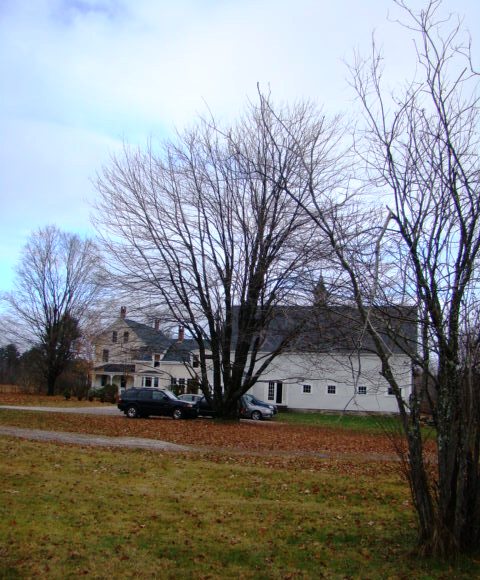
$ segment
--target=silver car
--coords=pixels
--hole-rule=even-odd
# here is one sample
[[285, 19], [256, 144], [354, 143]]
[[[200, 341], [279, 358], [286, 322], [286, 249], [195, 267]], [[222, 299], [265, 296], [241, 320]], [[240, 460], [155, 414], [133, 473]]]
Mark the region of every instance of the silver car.
[[258, 404], [255, 398], [248, 394], [241, 397], [240, 404], [240, 417], [254, 420], [271, 419], [274, 414], [273, 406], [267, 404], [262, 402], [263, 404]]
[[177, 398], [188, 402], [197, 403], [204, 396], [201, 394], [193, 394], [189, 393], [187, 394], [183, 394], [178, 396]]

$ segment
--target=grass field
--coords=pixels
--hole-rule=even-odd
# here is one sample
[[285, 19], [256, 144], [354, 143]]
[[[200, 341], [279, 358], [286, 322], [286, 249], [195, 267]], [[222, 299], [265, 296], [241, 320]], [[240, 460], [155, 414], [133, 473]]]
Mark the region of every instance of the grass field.
[[25, 441], [0, 436], [0, 578], [136, 578], [250, 578], [461, 579], [480, 577], [480, 560], [463, 559], [453, 568], [451, 564], [415, 558], [415, 520], [407, 486], [400, 473], [399, 462], [389, 460], [393, 448], [383, 429], [359, 416], [343, 422], [342, 417], [307, 413], [288, 421], [259, 423], [219, 424], [209, 420], [175, 421], [168, 419], [129, 420], [122, 416], [107, 417], [1, 410], [0, 425], [119, 436], [146, 437], [196, 445], [201, 451], [179, 454], [83, 447]]
[[146, 452], [90, 449], [29, 442], [0, 437], [1, 467], [0, 543], [0, 578], [77, 578], [81, 576], [93, 578], [414, 578], [471, 578], [480, 575], [480, 566], [472, 561], [460, 562], [455, 571], [445, 564], [419, 560], [411, 554], [414, 538], [414, 521], [406, 486], [399, 476], [396, 466], [388, 463], [355, 465], [349, 462], [286, 458], [273, 461], [266, 458], [231, 457], [227, 454], [175, 455]]
[[333, 413], [309, 412], [282, 412], [275, 417], [275, 421], [284, 422], [293, 425], [304, 425], [328, 427], [361, 431], [391, 431], [400, 429], [399, 417], [395, 416], [375, 415], [360, 415]]

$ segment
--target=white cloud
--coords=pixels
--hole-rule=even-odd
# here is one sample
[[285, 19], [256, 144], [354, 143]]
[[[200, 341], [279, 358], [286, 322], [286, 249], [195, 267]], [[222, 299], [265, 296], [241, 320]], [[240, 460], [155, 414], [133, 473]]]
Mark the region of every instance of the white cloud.
[[[385, 19], [388, 12], [396, 14], [393, 2], [378, 0], [360, 2], [350, 0], [165, 0], [4, 0], [0, 1], [0, 74], [3, 82], [0, 97], [0, 198], [3, 206], [0, 218], [0, 256], [4, 265], [0, 273], [0, 287], [8, 285], [9, 269], [17, 256], [19, 243], [31, 229], [51, 223], [76, 231], [89, 229], [87, 200], [95, 194], [89, 180], [122, 138], [142, 144], [149, 135], [167, 135], [173, 127], [188, 124], [208, 107], [220, 117], [233, 117], [243, 108], [247, 97], [254, 98], [258, 81], [263, 88], [270, 87], [275, 100], [309, 98], [325, 104], [332, 113], [349, 107], [352, 96], [346, 82], [347, 71], [342, 59], [349, 59], [354, 46], [367, 51], [371, 32], [375, 27], [385, 50], [391, 78], [401, 77], [407, 56], [412, 50], [411, 35]], [[446, 0], [444, 8], [467, 14], [466, 25], [479, 22], [480, 4], [475, 0]], [[418, 0], [411, 3], [418, 7], [424, 4]]]

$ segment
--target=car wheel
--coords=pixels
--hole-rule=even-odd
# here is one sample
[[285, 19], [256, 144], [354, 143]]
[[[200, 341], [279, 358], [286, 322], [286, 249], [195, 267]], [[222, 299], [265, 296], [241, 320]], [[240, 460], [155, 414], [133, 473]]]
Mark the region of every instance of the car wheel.
[[174, 420], [182, 419], [184, 415], [183, 410], [179, 408], [175, 408], [173, 411], [172, 416]]
[[127, 408], [125, 412], [125, 413], [128, 418], [138, 418], [140, 415], [137, 408], [134, 406], [132, 405], [128, 407]]
[[257, 421], [262, 419], [262, 415], [260, 411], [256, 410], [251, 413], [251, 419]]

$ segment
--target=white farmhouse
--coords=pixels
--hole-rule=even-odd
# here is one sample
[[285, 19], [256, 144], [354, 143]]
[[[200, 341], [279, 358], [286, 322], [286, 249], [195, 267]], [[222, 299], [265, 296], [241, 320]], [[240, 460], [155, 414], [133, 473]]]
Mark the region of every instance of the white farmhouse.
[[197, 392], [196, 382], [192, 378], [192, 371], [198, 364], [194, 354], [195, 346], [194, 341], [185, 339], [183, 328], [179, 328], [176, 338], [170, 338], [160, 330], [160, 321], [155, 319], [154, 326], [149, 326], [127, 318], [125, 307], [122, 307], [119, 318], [96, 338], [95, 357], [91, 385], [93, 389], [112, 384], [116, 385], [119, 389], [146, 386], [172, 389], [177, 392]]
[[[289, 335], [289, 346], [277, 356], [249, 392], [257, 397], [287, 409], [392, 413], [397, 412], [396, 399], [381, 373], [381, 364], [370, 337], [364, 332], [356, 310], [349, 306], [333, 307], [317, 304], [309, 307], [287, 307], [279, 310], [263, 337], [261, 350], [265, 355], [273, 351]], [[182, 327], [175, 338], [168, 337], [159, 328], [159, 320], [152, 327], [126, 318], [126, 310], [122, 308], [120, 318], [98, 337], [95, 350], [96, 357], [92, 377], [92, 388], [113, 384], [120, 388], [147, 386], [172, 389], [175, 393], [198, 392], [198, 383], [195, 378], [199, 355], [194, 340], [185, 339]], [[379, 334], [390, 352], [390, 362], [404, 397], [407, 401], [413, 389], [412, 361], [404, 352], [414, 351], [417, 334], [412, 308], [390, 307], [386, 309], [376, 308], [371, 314], [378, 322]]]

